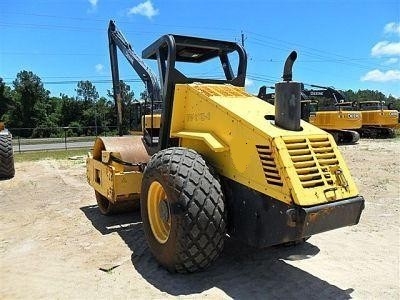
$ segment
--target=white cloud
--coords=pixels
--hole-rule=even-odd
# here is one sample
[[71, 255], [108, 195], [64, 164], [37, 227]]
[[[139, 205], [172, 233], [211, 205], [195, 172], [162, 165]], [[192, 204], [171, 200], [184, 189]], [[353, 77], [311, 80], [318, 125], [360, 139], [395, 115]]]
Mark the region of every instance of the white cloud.
[[248, 87], [253, 85], [254, 83], [254, 81], [250, 79], [246, 78], [245, 81], [245, 86]]
[[361, 76], [361, 81], [368, 81], [381, 82], [396, 81], [400, 81], [400, 70], [389, 70], [385, 72], [383, 72], [377, 69], [370, 71], [362, 77]]
[[137, 6], [130, 8], [128, 12], [128, 15], [134, 14], [138, 14], [149, 18], [150, 20], [153, 16], [158, 15], [159, 11], [158, 9], [155, 9], [151, 1], [149, 0], [147, 1], [146, 1], [137, 5]]
[[92, 7], [93, 8], [95, 8], [97, 6], [98, 0], [88, 0]]
[[391, 56], [395, 55], [396, 56], [400, 56], [400, 42], [381, 41], [374, 45], [372, 49], [371, 50], [371, 55], [376, 57], [379, 56]]
[[386, 66], [395, 64], [399, 62], [399, 58], [391, 57], [393, 58], [390, 58], [384, 62], [383, 61], [382, 65]]
[[391, 23], [386, 24], [384, 28], [384, 33], [386, 34], [390, 34], [394, 33], [395, 34], [400, 35], [400, 23], [391, 22]]
[[96, 64], [95, 67], [96, 72], [98, 73], [102, 73], [103, 69], [104, 69], [104, 65], [100, 64]]

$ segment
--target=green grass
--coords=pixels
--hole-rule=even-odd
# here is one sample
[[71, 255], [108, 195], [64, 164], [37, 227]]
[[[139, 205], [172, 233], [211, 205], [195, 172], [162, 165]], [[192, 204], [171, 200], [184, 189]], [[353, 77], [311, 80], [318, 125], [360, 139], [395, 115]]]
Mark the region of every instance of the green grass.
[[63, 159], [68, 159], [69, 157], [78, 156], [86, 156], [89, 151], [89, 149], [72, 149], [68, 150], [53, 150], [43, 151], [21, 152], [23, 153], [14, 152], [14, 161], [17, 162], [30, 161], [34, 161], [46, 159], [54, 159], [58, 160]]
[[396, 127], [395, 130], [396, 138], [400, 138], [400, 127]]

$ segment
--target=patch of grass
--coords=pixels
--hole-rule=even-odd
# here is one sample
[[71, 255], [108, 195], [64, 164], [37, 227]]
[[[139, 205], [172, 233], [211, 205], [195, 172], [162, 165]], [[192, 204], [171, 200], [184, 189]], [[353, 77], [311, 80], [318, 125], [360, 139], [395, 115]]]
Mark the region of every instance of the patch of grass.
[[396, 136], [394, 137], [399, 138], [400, 138], [400, 126], [399, 126], [395, 128], [395, 134]]
[[51, 150], [43, 151], [21, 152], [23, 153], [14, 152], [14, 161], [17, 162], [30, 161], [34, 161], [46, 159], [54, 159], [58, 160], [63, 159], [68, 159], [69, 157], [78, 156], [87, 156], [87, 153], [91, 150], [87, 149], [70, 149], [68, 150]]

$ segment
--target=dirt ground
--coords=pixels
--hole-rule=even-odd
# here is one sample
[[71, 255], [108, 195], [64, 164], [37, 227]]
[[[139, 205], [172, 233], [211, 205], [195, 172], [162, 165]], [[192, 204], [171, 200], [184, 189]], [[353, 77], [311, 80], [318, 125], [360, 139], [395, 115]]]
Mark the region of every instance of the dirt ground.
[[259, 250], [250, 248], [229, 239], [221, 256], [211, 268], [203, 272], [190, 275], [170, 274], [158, 265], [147, 248], [139, 213], [109, 217], [101, 216], [95, 204], [94, 193], [86, 182], [84, 160], [48, 160], [16, 163], [16, 177], [10, 180], [0, 181], [0, 299], [163, 299], [168, 298], [191, 299], [385, 299], [400, 299], [399, 275], [400, 237], [399, 227], [400, 183], [400, 139], [393, 140], [362, 140], [356, 145], [340, 147], [366, 204], [359, 225], [340, 229], [313, 236], [303, 245], [294, 248], [276, 247]]

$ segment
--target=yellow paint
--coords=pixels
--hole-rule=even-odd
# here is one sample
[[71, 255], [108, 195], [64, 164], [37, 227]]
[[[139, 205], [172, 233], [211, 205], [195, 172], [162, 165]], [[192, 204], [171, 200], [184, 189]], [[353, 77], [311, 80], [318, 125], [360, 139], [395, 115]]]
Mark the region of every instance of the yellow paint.
[[206, 143], [210, 148], [211, 149], [216, 152], [220, 152], [227, 151], [229, 148], [215, 136], [212, 133], [208, 132], [203, 132], [183, 131], [179, 131], [181, 132], [173, 133], [171, 137], [175, 137], [191, 139], [200, 140]]
[[[166, 204], [167, 198], [166, 193], [164, 189], [161, 184], [157, 181], [153, 181], [149, 188], [147, 202], [147, 210], [150, 226], [154, 236], [160, 244], [165, 244], [169, 237], [171, 230], [171, 213], [168, 204]], [[160, 207], [164, 205], [164, 212], [165, 216], [163, 216]]]
[[120, 199], [128, 200], [130, 198], [137, 198], [140, 193], [142, 177], [143, 176], [141, 172], [134, 171], [124, 172], [123, 167], [118, 170], [113, 166], [102, 162], [88, 156], [86, 165], [87, 171], [87, 181], [93, 188], [110, 201], [114, 203]]
[[[147, 128], [151, 128], [152, 127], [151, 120], [152, 120], [151, 115], [144, 115], [146, 116], [142, 116], [142, 129], [143, 127]], [[154, 114], [153, 117], [153, 128], [160, 128], [161, 120], [161, 115], [159, 114]]]
[[319, 111], [314, 113], [316, 115], [311, 115], [309, 119], [310, 123], [322, 129], [327, 130], [332, 130], [357, 129], [361, 128], [362, 124], [362, 116], [360, 111]]
[[[224, 176], [286, 203], [293, 203], [304, 206], [314, 205], [356, 196], [358, 192], [345, 163], [331, 135], [308, 123], [301, 121], [302, 131], [288, 131], [275, 126], [273, 121], [274, 107], [258, 98], [246, 93], [243, 88], [226, 85], [204, 84], [176, 84], [171, 127], [171, 136], [180, 138], [180, 146], [194, 149], [201, 154]], [[341, 180], [337, 180], [336, 175], [331, 172], [330, 166], [338, 167], [342, 173]], [[345, 188], [343, 179], [348, 184]]]
[[380, 126], [385, 127], [394, 128], [398, 125], [399, 112], [395, 110], [364, 110], [366, 111], [361, 111], [362, 115], [362, 125], [365, 126]]
[[[224, 176], [285, 203], [310, 206], [357, 196], [358, 192], [347, 167], [332, 136], [319, 128], [301, 120], [301, 131], [289, 131], [275, 126], [273, 119], [274, 111], [273, 106], [245, 92], [243, 88], [226, 85], [202, 84], [177, 84], [175, 90], [170, 137], [178, 138], [181, 146], [196, 150]], [[101, 194], [113, 202], [130, 197], [138, 197], [141, 188], [142, 172], [125, 172], [123, 166], [110, 159], [110, 154], [120, 157], [119, 153], [108, 149], [97, 160], [89, 157], [87, 165], [87, 176], [89, 184]], [[358, 112], [332, 112], [331, 116], [346, 121], [353, 119], [362, 120], [353, 116]], [[144, 127], [151, 127], [151, 116], [145, 116], [142, 120]], [[160, 115], [154, 115], [153, 124], [154, 128], [160, 127]], [[157, 231], [161, 242], [166, 239], [161, 230]], [[161, 189], [155, 187], [152, 196], [160, 194]], [[353, 113], [351, 117], [346, 113]]]

